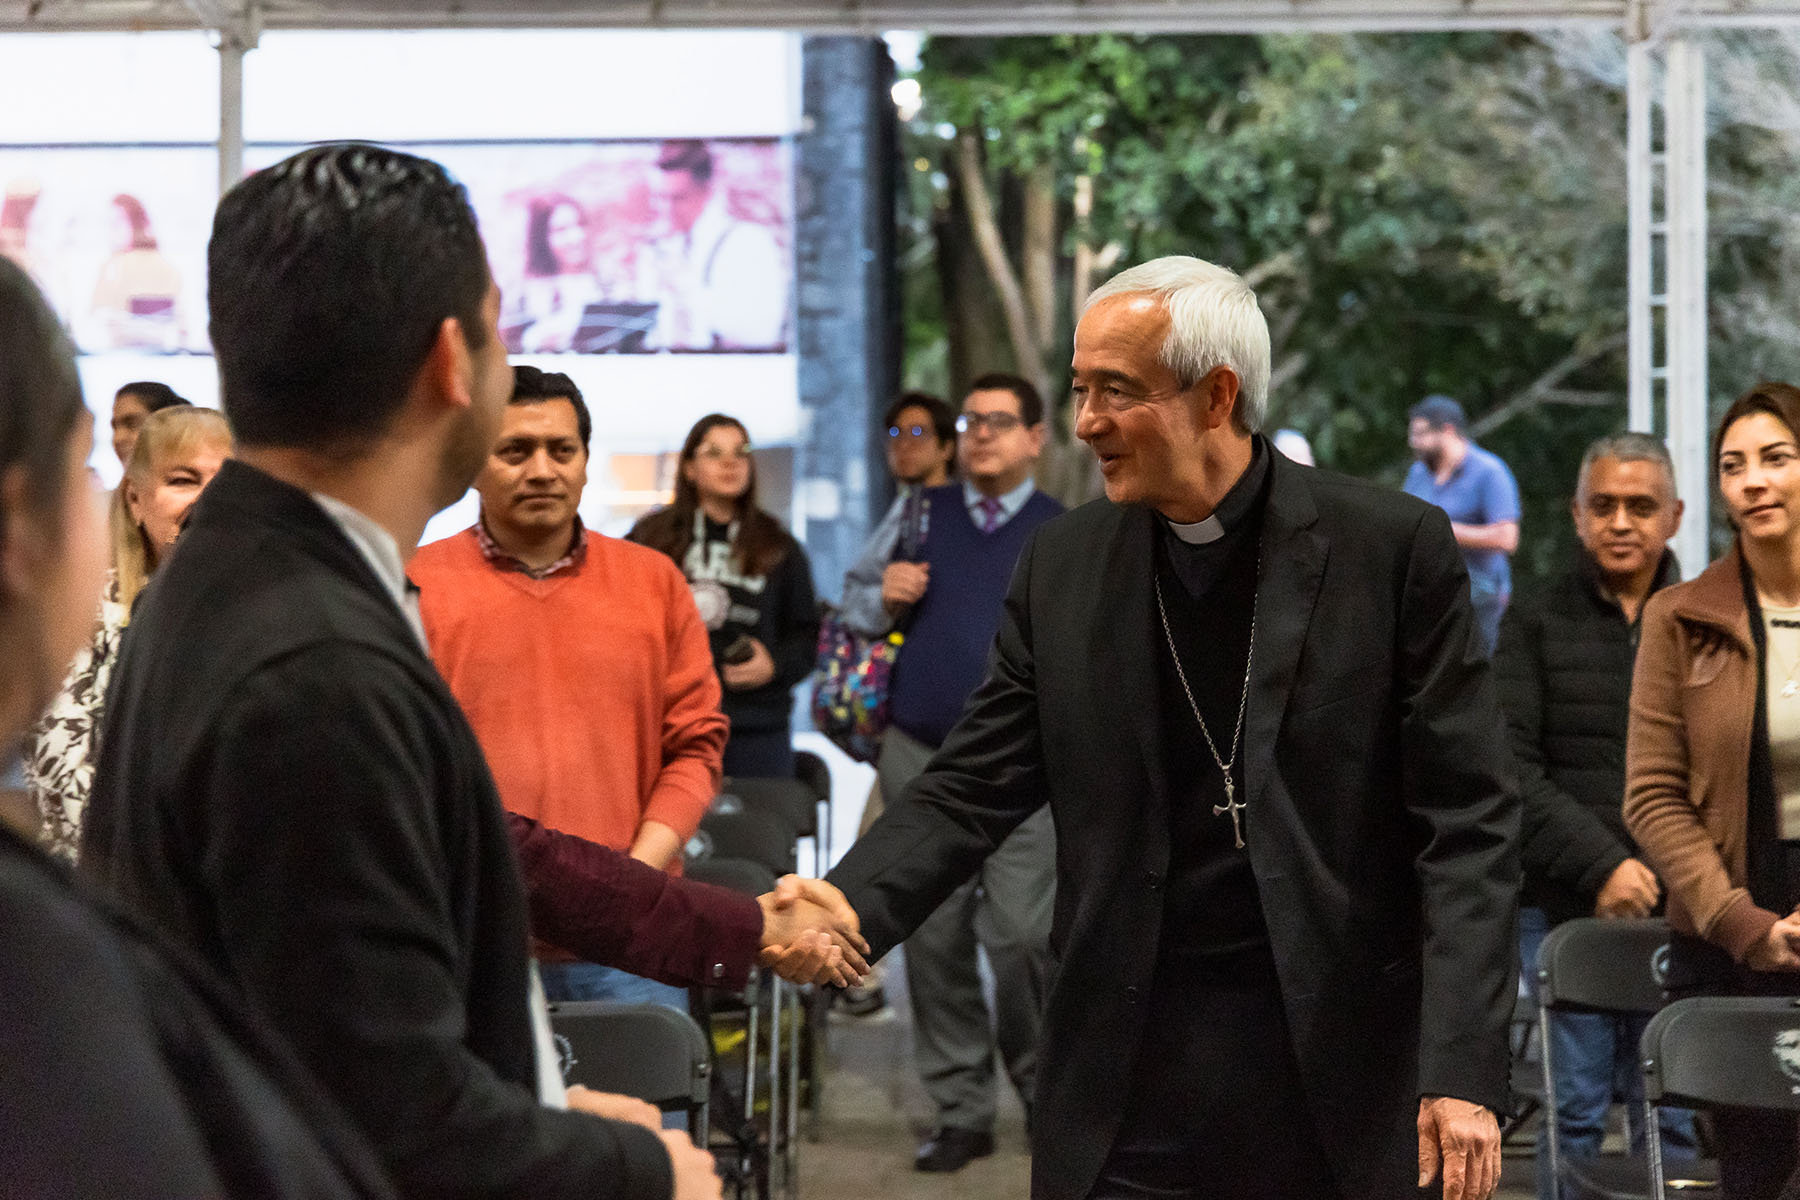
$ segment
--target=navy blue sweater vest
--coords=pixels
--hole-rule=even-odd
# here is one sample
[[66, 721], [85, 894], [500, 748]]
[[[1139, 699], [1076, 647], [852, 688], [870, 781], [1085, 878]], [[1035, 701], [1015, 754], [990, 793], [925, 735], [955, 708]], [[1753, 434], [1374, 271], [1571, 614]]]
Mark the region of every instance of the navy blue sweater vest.
[[929, 523], [923, 559], [931, 568], [928, 590], [915, 609], [889, 686], [892, 725], [933, 748], [940, 746], [960, 716], [968, 698], [985, 676], [989, 653], [999, 628], [1005, 596], [1018, 558], [1032, 530], [1063, 511], [1063, 506], [1042, 492], [1034, 492], [1015, 516], [990, 534], [979, 531], [966, 507], [962, 483], [929, 489]]

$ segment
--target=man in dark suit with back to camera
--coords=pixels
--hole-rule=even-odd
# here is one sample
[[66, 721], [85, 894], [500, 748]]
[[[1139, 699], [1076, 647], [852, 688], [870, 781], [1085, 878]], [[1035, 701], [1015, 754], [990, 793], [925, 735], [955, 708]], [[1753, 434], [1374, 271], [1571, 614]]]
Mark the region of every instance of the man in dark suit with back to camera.
[[431, 514], [463, 495], [494, 442], [514, 379], [498, 331], [499, 298], [464, 190], [436, 164], [375, 145], [314, 147], [242, 181], [221, 200], [209, 245], [211, 332], [238, 449], [195, 507], [188, 530], [140, 604], [113, 680], [82, 865], [206, 961], [286, 1040], [376, 1149], [403, 1196], [717, 1200], [720, 1186], [709, 1155], [677, 1134], [597, 1115], [648, 1115], [563, 1086], [527, 948], [527, 905], [549, 936], [641, 970], [739, 980], [777, 920], [583, 841], [523, 823], [518, 846], [538, 870], [582, 880], [581, 904], [525, 892], [508, 826], [475, 736], [430, 660], [404, 565]]
[[1508, 1103], [1507, 1026], [1514, 1002], [1518, 808], [1505, 773], [1500, 720], [1472, 623], [1466, 576], [1445, 514], [1413, 498], [1284, 460], [1259, 433], [1269, 380], [1269, 332], [1252, 292], [1235, 273], [1192, 258], [1163, 258], [1118, 275], [1087, 301], [1074, 338], [1075, 431], [1098, 455], [1108, 496], [1044, 525], [1020, 556], [987, 676], [929, 767], [834, 870], [876, 954], [901, 940], [1019, 824], [1048, 801], [1059, 835], [1051, 975], [1031, 1132], [1035, 1200], [1170, 1198], [1387, 1200], [1439, 1180], [1451, 1200], [1483, 1200], [1499, 1178], [1498, 1112]]

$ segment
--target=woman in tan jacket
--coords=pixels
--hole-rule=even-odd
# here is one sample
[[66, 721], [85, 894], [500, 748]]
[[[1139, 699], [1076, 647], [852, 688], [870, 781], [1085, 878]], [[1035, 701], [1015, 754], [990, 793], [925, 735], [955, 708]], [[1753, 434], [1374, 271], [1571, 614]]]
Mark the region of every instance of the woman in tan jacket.
[[[1693, 581], [1666, 589], [1646, 605], [1632, 692], [1624, 815], [1627, 827], [1669, 889], [1667, 914], [1671, 932], [1670, 990], [1679, 993], [1800, 995], [1800, 692], [1800, 417], [1800, 388], [1765, 382], [1735, 400], [1719, 423], [1713, 458], [1722, 495], [1737, 536], [1731, 549]], [[1727, 1200], [1773, 1200], [1796, 1165], [1800, 1129], [1793, 1116], [1732, 1109], [1716, 1123]]]

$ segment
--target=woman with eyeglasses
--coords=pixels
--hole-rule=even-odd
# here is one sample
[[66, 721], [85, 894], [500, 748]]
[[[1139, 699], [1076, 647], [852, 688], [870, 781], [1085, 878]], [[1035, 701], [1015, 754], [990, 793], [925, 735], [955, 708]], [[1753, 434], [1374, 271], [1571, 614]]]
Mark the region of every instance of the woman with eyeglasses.
[[[1693, 580], [1659, 591], [1645, 605], [1631, 697], [1624, 818], [1629, 832], [1668, 887], [1667, 918], [1671, 933], [1668, 976], [1670, 994], [1800, 996], [1800, 545], [1800, 388], [1764, 382], [1735, 400], [1721, 419], [1712, 448], [1716, 477], [1736, 537], [1730, 550]], [[1792, 1114], [1723, 1108], [1713, 1115], [1725, 1200], [1773, 1200], [1800, 1159], [1800, 1125]]]
[[747, 429], [733, 417], [715, 413], [702, 418], [688, 434], [678, 458], [674, 503], [638, 521], [627, 537], [669, 555], [685, 572], [706, 625], [724, 692], [722, 707], [732, 724], [724, 756], [725, 776], [793, 778], [794, 762], [790, 730], [791, 690], [811, 672], [818, 633], [818, 618], [809, 561], [799, 543], [757, 502], [755, 469]]

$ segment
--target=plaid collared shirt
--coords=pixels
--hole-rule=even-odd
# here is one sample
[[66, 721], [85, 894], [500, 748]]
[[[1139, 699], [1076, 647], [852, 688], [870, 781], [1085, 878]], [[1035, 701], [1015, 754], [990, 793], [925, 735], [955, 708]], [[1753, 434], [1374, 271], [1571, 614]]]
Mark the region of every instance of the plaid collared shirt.
[[574, 522], [573, 537], [569, 551], [556, 561], [542, 568], [533, 568], [506, 552], [492, 537], [486, 529], [484, 520], [479, 518], [473, 528], [481, 551], [485, 559], [499, 569], [522, 573], [535, 580], [542, 580], [578, 566], [584, 561], [587, 553], [587, 544], [584, 526], [578, 516]]

